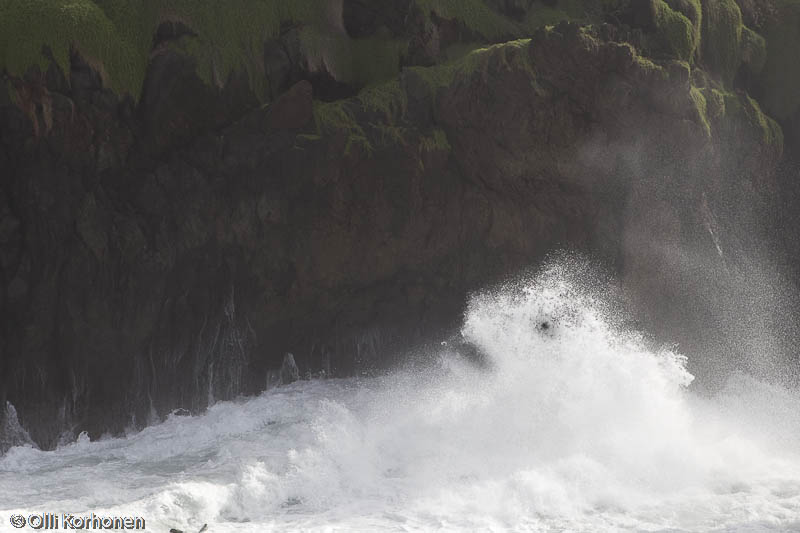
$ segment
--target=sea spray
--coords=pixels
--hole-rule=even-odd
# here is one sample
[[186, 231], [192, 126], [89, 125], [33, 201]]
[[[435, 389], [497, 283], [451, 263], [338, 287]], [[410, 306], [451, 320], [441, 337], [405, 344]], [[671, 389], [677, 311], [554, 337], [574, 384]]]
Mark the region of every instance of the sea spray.
[[[765, 384], [745, 375], [735, 375], [719, 395], [704, 398], [693, 393], [685, 358], [673, 350], [655, 347], [629, 328], [602, 288], [587, 282], [560, 263], [533, 277], [472, 297], [466, 310], [461, 343], [449, 343], [427, 361], [377, 378], [294, 382], [245, 401], [217, 403], [199, 417], [174, 416], [127, 438], [75, 443], [51, 452], [16, 447], [0, 460], [0, 516], [46, 511], [143, 516], [154, 532], [173, 527], [192, 532], [208, 522], [210, 531], [356, 530], [441, 531], [477, 530], [584, 531], [800, 531], [800, 396], [797, 390]], [[481, 354], [483, 365], [457, 353], [465, 343]]]

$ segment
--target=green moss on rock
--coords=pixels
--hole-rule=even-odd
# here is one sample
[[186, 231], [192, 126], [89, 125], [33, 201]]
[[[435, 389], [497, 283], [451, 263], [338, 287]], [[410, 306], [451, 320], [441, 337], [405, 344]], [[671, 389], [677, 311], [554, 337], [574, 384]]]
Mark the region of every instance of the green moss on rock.
[[[269, 93], [264, 68], [264, 41], [278, 36], [282, 24], [289, 22], [300, 25], [300, 45], [310, 68], [328, 70], [337, 80], [356, 86], [363, 86], [396, 77], [409, 42], [379, 33], [364, 39], [350, 39], [333, 20], [341, 14], [333, 3], [322, 0], [129, 0], [0, 0], [0, 69], [21, 77], [31, 65], [38, 65], [43, 69], [49, 65], [50, 57], [42, 51], [49, 48], [55, 62], [67, 73], [71, 52], [78, 51], [100, 71], [106, 86], [138, 98], [152, 50], [154, 36], [161, 23], [178, 21], [193, 32], [169, 44], [196, 59], [198, 75], [208, 84], [220, 87], [226, 84], [232, 71], [246, 72], [256, 95], [265, 101]], [[528, 35], [537, 28], [567, 19], [588, 22], [601, 20], [608, 0], [599, 3], [589, 0], [561, 0], [555, 8], [536, 1], [530, 4], [522, 20], [513, 20], [490, 8], [484, 0], [414, 0], [425, 16], [435, 16], [459, 21], [474, 34], [490, 42]], [[661, 18], [667, 45], [683, 58], [691, 45], [686, 39], [685, 22], [679, 13], [671, 10], [662, 0], [657, 0], [663, 8]], [[473, 43], [456, 51], [457, 57], [474, 47]]]
[[708, 69], [714, 74], [718, 75], [727, 86], [732, 83], [741, 62], [741, 44], [743, 27], [741, 11], [734, 0], [706, 0], [703, 4], [703, 16], [702, 20], [703, 34], [702, 52], [703, 61]]
[[[741, 140], [741, 135], [751, 135], [747, 132], [755, 132], [754, 141], [780, 155], [783, 149], [783, 133], [779, 124], [764, 113], [758, 103], [748, 95], [744, 93], [731, 92], [708, 87], [700, 89], [693, 86], [690, 90], [690, 97], [697, 117], [710, 137], [713, 131], [735, 136]], [[741, 124], [749, 124], [753, 129], [742, 128]]]
[[80, 50], [87, 59], [98, 67], [107, 84], [119, 90], [137, 94], [142, 82], [147, 59], [137, 45], [119, 31], [117, 25], [96, 3], [89, 0], [0, 0], [0, 68], [7, 70], [11, 75], [22, 76], [30, 66], [38, 65], [44, 71], [51, 61], [44, 52], [44, 47], [48, 48], [54, 60], [65, 72], [69, 72], [70, 53], [73, 46]]
[[693, 118], [701, 124], [707, 137], [711, 138], [711, 126], [708, 117], [708, 102], [703, 92], [699, 89], [693, 86], [690, 90], [690, 100], [693, 104], [695, 116]]
[[324, 135], [344, 131], [354, 134], [364, 136], [364, 132], [348, 107], [350, 103], [346, 101], [326, 102], [315, 101], [313, 105], [315, 122], [318, 134]]
[[531, 70], [532, 66], [528, 63], [528, 55], [521, 52], [530, 45], [530, 39], [520, 39], [474, 50], [458, 60], [431, 67], [410, 67], [408, 70], [419, 76], [433, 94], [440, 88], [451, 85], [457, 74], [465, 74], [479, 71], [483, 71], [487, 68], [489, 59], [494, 58], [502, 63], [510, 64], [522, 62], [522, 67], [527, 70]]
[[314, 115], [317, 133], [321, 136], [334, 136], [341, 135], [345, 136], [345, 155], [349, 155], [352, 150], [357, 147], [368, 153], [372, 152], [372, 147], [368, 140], [364, 130], [355, 117], [351, 108], [352, 102], [346, 100], [326, 103], [314, 101]]
[[309, 25], [323, 25], [328, 3], [320, 0], [159, 0], [0, 0], [0, 68], [15, 76], [22, 76], [31, 65], [46, 68], [50, 60], [42, 51], [48, 48], [59, 67], [68, 73], [71, 50], [77, 50], [100, 71], [106, 85], [121, 93], [128, 93], [137, 98], [140, 92], [157, 28], [164, 21], [178, 21], [189, 27], [195, 35], [181, 40], [179, 47], [197, 58], [199, 75], [210, 84], [223, 85], [233, 70], [247, 71], [257, 95], [264, 97], [263, 52], [265, 40], [277, 36], [283, 22], [302, 22]]
[[700, 46], [702, 33], [702, 6], [700, 0], [665, 0], [668, 5], [674, 10], [684, 15], [692, 24], [694, 36], [694, 45], [696, 50]]
[[447, 136], [443, 129], [436, 128], [428, 135], [422, 136], [420, 140], [420, 150], [428, 152], [443, 151], [451, 151], [451, 146]]
[[706, 101], [707, 119], [714, 122], [724, 115], [725, 111], [725, 94], [717, 89], [713, 88], [703, 88], [702, 91]]
[[691, 59], [695, 51], [696, 35], [694, 26], [687, 16], [680, 12], [672, 9], [664, 0], [654, 0], [653, 4], [654, 10], [654, 22], [657, 29], [654, 37], [657, 51], [667, 57], [685, 60]]
[[751, 124], [758, 126], [760, 133], [760, 142], [765, 145], [776, 147], [781, 151], [783, 146], [783, 133], [781, 128], [776, 121], [764, 114], [757, 102], [748, 95], [740, 95], [732, 93], [725, 93], [725, 113], [729, 116], [737, 116], [746, 118]]
[[741, 51], [742, 62], [752, 74], [758, 74], [762, 69], [766, 61], [767, 52], [765, 39], [760, 35], [745, 26], [742, 28]]
[[369, 86], [358, 93], [357, 98], [368, 112], [380, 114], [385, 122], [391, 124], [395, 123], [398, 117], [401, 117], [405, 112], [407, 108], [407, 96], [400, 86], [399, 82], [395, 80], [391, 82]]
[[[198, 61], [198, 72], [206, 82], [223, 87], [232, 71], [236, 70], [247, 72], [252, 86], [259, 97], [265, 97], [266, 87], [263, 70], [263, 53], [265, 40], [278, 36], [282, 22], [299, 22], [318, 23], [324, 15], [324, 10], [315, 0], [228, 0], [221, 2], [214, 0], [166, 0], [161, 2], [156, 14], [157, 18], [151, 26], [151, 34], [162, 20], [175, 20], [184, 23], [196, 33], [196, 37], [189, 38], [188, 50]], [[158, 0], [145, 0], [145, 4]]]

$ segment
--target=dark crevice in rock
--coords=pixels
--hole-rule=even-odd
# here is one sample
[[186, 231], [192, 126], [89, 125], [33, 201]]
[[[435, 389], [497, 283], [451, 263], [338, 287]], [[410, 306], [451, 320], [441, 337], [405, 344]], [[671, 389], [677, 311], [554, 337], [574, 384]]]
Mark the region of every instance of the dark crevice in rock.
[[325, 102], [331, 102], [348, 98], [353, 96], [358, 93], [359, 88], [346, 83], [343, 83], [335, 79], [325, 68], [316, 72], [308, 74], [305, 78], [312, 84], [313, 90], [314, 98]]
[[77, 51], [73, 51], [70, 56], [70, 71], [69, 75], [70, 81], [70, 93], [76, 102], [91, 100], [91, 94], [103, 90], [103, 85], [102, 78], [97, 70], [90, 65]]
[[290, 87], [293, 82], [297, 81], [293, 72], [293, 65], [286, 47], [284, 43], [281, 39], [273, 39], [266, 42], [264, 46], [264, 66], [265, 74], [269, 84], [270, 98], [273, 100]]

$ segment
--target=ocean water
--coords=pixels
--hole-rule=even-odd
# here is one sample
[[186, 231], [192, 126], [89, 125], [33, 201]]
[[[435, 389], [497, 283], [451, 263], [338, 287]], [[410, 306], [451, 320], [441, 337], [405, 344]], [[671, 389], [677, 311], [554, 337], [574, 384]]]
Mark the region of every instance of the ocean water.
[[10, 526], [9, 516], [44, 512], [144, 517], [149, 532], [167, 532], [171, 527], [194, 533], [207, 523], [207, 532], [322, 531], [605, 531], [725, 532], [800, 531], [800, 392], [734, 373], [724, 389], [710, 396], [695, 393], [684, 355], [652, 347], [637, 334], [621, 330], [608, 305], [555, 271], [470, 300], [461, 335], [484, 355], [480, 364], [458, 354], [458, 347], [445, 344], [427, 360], [382, 377], [303, 381], [239, 401], [218, 403], [201, 416], [170, 416], [166, 421], [129, 436], [90, 442], [85, 436], [52, 452], [17, 446], [0, 459], [0, 531], [35, 531]]

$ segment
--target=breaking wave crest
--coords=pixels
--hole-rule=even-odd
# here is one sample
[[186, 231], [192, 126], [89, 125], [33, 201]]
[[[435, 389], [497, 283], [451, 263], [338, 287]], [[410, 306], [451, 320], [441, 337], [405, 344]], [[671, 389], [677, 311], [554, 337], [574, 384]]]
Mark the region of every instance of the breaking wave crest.
[[[447, 345], [427, 362], [377, 378], [297, 382], [245, 401], [218, 403], [200, 417], [175, 417], [126, 438], [76, 442], [50, 453], [19, 446], [0, 459], [0, 530], [8, 525], [6, 514], [50, 511], [144, 516], [152, 532], [176, 527], [189, 532], [209, 523], [209, 531], [340, 530], [720, 531], [800, 531], [800, 395], [797, 390], [766, 384], [742, 374], [733, 375], [725, 389], [711, 397], [694, 394], [683, 354], [652, 347], [642, 336], [625, 330], [608, 301], [573, 277], [562, 264], [538, 276], [470, 299], [460, 341]], [[458, 354], [466, 343], [481, 353], [482, 365]]]

